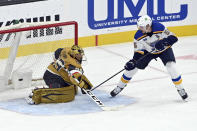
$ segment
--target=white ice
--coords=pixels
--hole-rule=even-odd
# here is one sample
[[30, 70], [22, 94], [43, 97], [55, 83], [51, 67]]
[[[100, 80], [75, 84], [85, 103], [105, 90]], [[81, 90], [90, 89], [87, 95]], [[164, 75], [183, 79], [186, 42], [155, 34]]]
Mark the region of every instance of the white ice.
[[[145, 70], [140, 70], [121, 93], [121, 94], [114, 98], [114, 105], [122, 103], [116, 99], [120, 99], [132, 102], [128, 105], [123, 102], [121, 102], [127, 106], [121, 108], [116, 111], [102, 111], [86, 96], [80, 94], [78, 95], [76, 101], [83, 103], [77, 103], [81, 106], [74, 104], [70, 108], [71, 110], [77, 107], [80, 113], [61, 114], [47, 115], [41, 115], [42, 113], [38, 115], [31, 114], [24, 114], [17, 112], [6, 110], [1, 107], [0, 112], [0, 131], [11, 131], [15, 130], [26, 131], [39, 131], [43, 130], [48, 131], [107, 131], [111, 130], [114, 131], [197, 131], [197, 126], [196, 122], [197, 118], [197, 74], [197, 36], [191, 37], [183, 37], [179, 38], [179, 42], [172, 46], [176, 57], [177, 65], [178, 70], [181, 72], [183, 80], [184, 87], [188, 93], [189, 97], [188, 102], [182, 101], [175, 88], [171, 80], [171, 79], [161, 61], [158, 58], [157, 61], [153, 60]], [[84, 49], [89, 63], [84, 67], [85, 73], [92, 83], [96, 86], [98, 85], [122, 69], [123, 69], [125, 62], [132, 58], [133, 52], [133, 45], [130, 43], [124, 43], [120, 44], [86, 48]], [[102, 97], [109, 97], [109, 93], [116, 85], [122, 74], [121, 73], [112, 79], [96, 89], [94, 93], [99, 95], [101, 99], [105, 101], [107, 99]], [[2, 100], [6, 97], [13, 97], [13, 95], [25, 95], [27, 92], [13, 91], [5, 92], [0, 93], [0, 100]], [[47, 111], [55, 108], [53, 103], [52, 105], [43, 106]], [[58, 106], [60, 111], [64, 110], [65, 106]], [[85, 111], [89, 108], [97, 110], [90, 112]], [[24, 101], [20, 101], [22, 107], [25, 105]], [[90, 102], [84, 104], [87, 105], [83, 105], [85, 99]], [[16, 108], [21, 105], [15, 105]], [[109, 99], [113, 101], [113, 97]], [[44, 111], [41, 107], [40, 111]], [[101, 95], [97, 92], [102, 92]]]

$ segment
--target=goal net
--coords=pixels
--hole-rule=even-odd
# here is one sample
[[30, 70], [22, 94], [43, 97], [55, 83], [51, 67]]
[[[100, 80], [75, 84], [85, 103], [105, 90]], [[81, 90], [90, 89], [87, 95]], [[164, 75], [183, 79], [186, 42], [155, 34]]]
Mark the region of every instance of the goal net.
[[[68, 47], [78, 43], [78, 24], [74, 20], [70, 22], [52, 23], [24, 23], [18, 24], [4, 28], [0, 28], [0, 85], [0, 91], [3, 86], [5, 88], [13, 83], [13, 72], [26, 72], [26, 74], [31, 73], [31, 79], [35, 81], [41, 79], [42, 79], [44, 73], [47, 67], [53, 60], [53, 53], [56, 49], [61, 48]], [[25, 73], [21, 74], [24, 75]]]

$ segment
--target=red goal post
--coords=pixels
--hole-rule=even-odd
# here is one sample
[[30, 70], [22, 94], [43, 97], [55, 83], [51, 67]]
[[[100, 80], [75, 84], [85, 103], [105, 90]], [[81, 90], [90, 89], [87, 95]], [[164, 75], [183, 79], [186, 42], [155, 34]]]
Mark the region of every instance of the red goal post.
[[[33, 25], [29, 27], [15, 28], [17, 29], [6, 29], [5, 27], [5, 30], [1, 30], [1, 27], [0, 30], [0, 34], [13, 33], [17, 32], [26, 31], [40, 29], [55, 27], [62, 26], [74, 25], [75, 29], [74, 27], [74, 33], [75, 31], [74, 36], [75, 36], [74, 38], [75, 44], [78, 44], [78, 23], [75, 21], [71, 21], [67, 22], [63, 22], [59, 23], [47, 24], [43, 22], [43, 23], [32, 24], [30, 23], [29, 25]], [[26, 23], [27, 25], [28, 25], [28, 23]], [[8, 26], [7, 28], [9, 28]], [[12, 28], [11, 26], [10, 28]], [[42, 25], [39, 25], [40, 24]]]

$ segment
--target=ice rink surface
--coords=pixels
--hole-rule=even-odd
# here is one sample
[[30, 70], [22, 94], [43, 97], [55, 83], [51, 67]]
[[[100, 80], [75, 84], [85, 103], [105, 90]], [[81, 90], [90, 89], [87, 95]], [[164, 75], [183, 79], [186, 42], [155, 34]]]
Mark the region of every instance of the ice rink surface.
[[[110, 99], [110, 106], [114, 105], [118, 105], [122, 103], [126, 106], [121, 108], [116, 111], [100, 111], [98, 106], [85, 95], [78, 94], [76, 101], [71, 102], [69, 108], [64, 110], [65, 106], [60, 106], [54, 107], [56, 105], [38, 106], [37, 111], [43, 111], [42, 106], [46, 109], [45, 113], [35, 114], [31, 112], [21, 113], [18, 111], [10, 110], [9, 106], [0, 106], [0, 131], [11, 131], [15, 130], [26, 131], [39, 131], [43, 130], [48, 131], [107, 131], [114, 131], [197, 131], [197, 68], [197, 36], [190, 37], [180, 37], [178, 42], [173, 47], [176, 58], [178, 70], [181, 72], [183, 80], [184, 87], [188, 93], [189, 97], [188, 102], [182, 101], [175, 88], [171, 80], [171, 79], [162, 63], [158, 58], [157, 61], [153, 60], [145, 70], [139, 70], [138, 72], [123, 91], [115, 98], [109, 98], [109, 92], [114, 88], [121, 77], [122, 73], [118, 75], [93, 91], [104, 104]], [[85, 73], [95, 87], [122, 69], [127, 61], [132, 58], [133, 52], [133, 47], [132, 43], [124, 43], [120, 44], [86, 48], [84, 48], [88, 63], [84, 67]], [[17, 101], [15, 105], [13, 104], [15, 100], [11, 100], [11, 106], [17, 108], [21, 105], [21, 109], [31, 109], [30, 105], [27, 105], [24, 100]], [[52, 111], [56, 109], [54, 114], [50, 112], [50, 115], [47, 115], [46, 112]], [[14, 94], [17, 95], [24, 94], [27, 92], [19, 92]], [[67, 113], [57, 113], [59, 108], [59, 111], [68, 111]], [[76, 112], [72, 114], [68, 110], [75, 110]], [[0, 93], [2, 96], [6, 93]], [[35, 105], [32, 109], [36, 109]], [[9, 98], [9, 95], [4, 96]], [[15, 93], [9, 93], [12, 95]]]

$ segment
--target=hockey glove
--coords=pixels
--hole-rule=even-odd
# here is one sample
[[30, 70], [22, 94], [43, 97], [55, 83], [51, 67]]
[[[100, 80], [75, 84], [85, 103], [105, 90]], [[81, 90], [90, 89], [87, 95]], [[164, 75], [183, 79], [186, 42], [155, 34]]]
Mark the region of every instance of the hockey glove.
[[135, 60], [133, 59], [129, 61], [125, 64], [125, 67], [124, 65], [125, 70], [129, 71], [134, 69], [136, 65], [135, 62]]
[[162, 40], [158, 41], [155, 45], [155, 49], [159, 51], [163, 51], [165, 48], [164, 42], [165, 41]]
[[81, 79], [79, 85], [80, 88], [89, 89], [90, 90], [93, 86], [90, 81], [89, 81], [85, 75], [82, 75], [81, 78], [78, 79]]
[[163, 39], [159, 41], [155, 44], [155, 48], [160, 51], [164, 50], [165, 48], [165, 46], [172, 46], [176, 41], [177, 43], [178, 39], [176, 36], [172, 35], [168, 36], [168, 37]]
[[177, 43], [178, 39], [176, 36], [172, 35], [168, 36], [167, 38], [165, 38], [162, 40], [164, 45], [167, 46], [172, 46], [176, 41]]
[[90, 81], [86, 78], [86, 76], [79, 73], [74, 73], [74, 74], [70, 76], [70, 79], [73, 84], [80, 87], [81, 88], [87, 89], [91, 89], [93, 86]]

